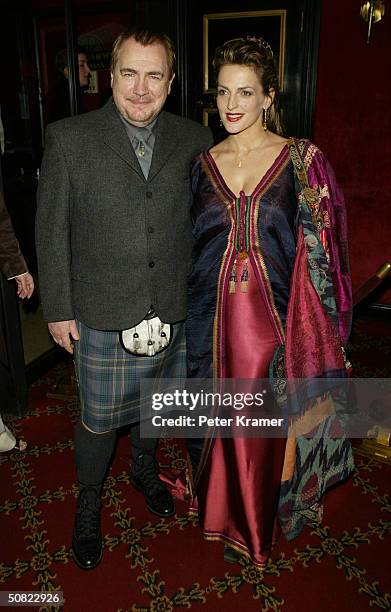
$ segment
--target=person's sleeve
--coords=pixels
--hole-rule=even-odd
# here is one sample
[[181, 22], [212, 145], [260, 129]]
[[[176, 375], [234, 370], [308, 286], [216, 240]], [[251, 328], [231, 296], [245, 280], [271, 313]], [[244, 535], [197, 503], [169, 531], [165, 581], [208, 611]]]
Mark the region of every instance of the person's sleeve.
[[12, 225], [2, 194], [0, 192], [0, 270], [9, 280], [27, 272], [27, 266], [20, 249], [19, 244], [14, 232]]
[[311, 180], [317, 182], [320, 194], [319, 207], [319, 217], [321, 221], [320, 236], [328, 258], [330, 272], [332, 280], [338, 316], [339, 330], [342, 342], [346, 344], [351, 330], [352, 314], [352, 291], [349, 262], [346, 208], [343, 193], [336, 180], [334, 172], [330, 164], [322, 152], [317, 149], [312, 161], [309, 176], [314, 172]]
[[201, 163], [200, 156], [196, 156], [198, 157], [194, 158], [191, 164], [190, 170], [191, 182], [191, 189], [194, 197], [195, 194], [196, 196], [197, 190], [199, 177], [201, 169]]
[[46, 145], [40, 175], [37, 198], [38, 206], [36, 221], [36, 242], [40, 288], [44, 319], [48, 322], [70, 320], [74, 318], [71, 291], [71, 285], [70, 206], [71, 190], [69, 173], [64, 152], [53, 128], [49, 126], [46, 132]]
[[28, 274], [30, 273], [27, 270], [26, 272], [19, 274], [16, 275], [11, 277], [7, 277], [7, 280], [12, 280], [18, 278], [19, 278]]

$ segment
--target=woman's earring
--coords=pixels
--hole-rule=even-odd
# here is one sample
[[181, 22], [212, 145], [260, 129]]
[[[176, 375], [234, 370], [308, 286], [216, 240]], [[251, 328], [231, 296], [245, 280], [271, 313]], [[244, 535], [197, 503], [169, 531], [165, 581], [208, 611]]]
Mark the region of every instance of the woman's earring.
[[222, 119], [220, 119], [219, 122], [220, 127], [224, 126], [223, 125]]
[[268, 109], [263, 108], [263, 118], [262, 122], [263, 128], [266, 132], [268, 129], [267, 125], [268, 115]]

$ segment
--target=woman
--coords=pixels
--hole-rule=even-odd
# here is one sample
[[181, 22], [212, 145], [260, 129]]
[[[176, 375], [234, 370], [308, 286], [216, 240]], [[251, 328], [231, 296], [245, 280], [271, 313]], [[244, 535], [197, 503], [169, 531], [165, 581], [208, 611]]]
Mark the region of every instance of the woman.
[[[342, 345], [347, 341], [350, 325], [351, 298], [343, 198], [336, 184], [332, 170], [320, 151], [309, 141], [283, 138], [278, 103], [278, 82], [272, 51], [265, 41], [251, 36], [226, 42], [216, 51], [214, 65], [218, 80], [217, 107], [228, 138], [194, 160], [192, 175], [194, 199], [193, 214], [195, 243], [190, 281], [187, 332], [189, 376], [246, 379], [268, 378], [270, 369], [278, 379], [304, 379], [296, 421], [312, 433], [313, 438], [255, 438], [215, 439], [206, 443], [196, 483], [200, 524], [206, 538], [224, 540], [226, 560], [234, 561], [244, 552], [258, 565], [264, 566], [281, 528], [288, 540], [298, 534], [306, 522], [320, 518], [325, 489], [349, 475], [353, 466], [350, 445], [343, 437], [335, 438], [336, 417], [321, 418], [306, 428], [304, 422], [315, 406], [331, 405], [329, 395], [324, 393], [333, 378], [346, 376]], [[290, 388], [290, 405], [298, 405], [298, 396]], [[314, 382], [320, 380], [324, 383], [321, 392]]]

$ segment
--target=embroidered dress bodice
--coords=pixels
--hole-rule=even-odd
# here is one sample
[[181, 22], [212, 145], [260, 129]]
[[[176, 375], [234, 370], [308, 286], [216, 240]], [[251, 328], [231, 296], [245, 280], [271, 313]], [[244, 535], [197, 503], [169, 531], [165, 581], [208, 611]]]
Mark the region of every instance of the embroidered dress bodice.
[[[196, 241], [193, 260], [193, 271], [189, 279], [189, 291], [192, 305], [188, 321], [190, 362], [193, 362], [193, 328], [199, 330], [201, 324], [204, 330], [205, 345], [194, 345], [194, 363], [190, 363], [190, 375], [210, 376], [212, 361], [219, 367], [218, 376], [224, 377], [224, 338], [222, 322], [227, 300], [235, 293], [247, 293], [249, 276], [253, 277], [268, 313], [268, 317], [280, 342], [284, 340], [284, 326], [289, 296], [290, 279], [295, 258], [297, 207], [294, 187], [293, 170], [288, 148], [285, 147], [259, 182], [251, 194], [234, 194], [226, 184], [211, 154], [207, 152], [200, 156], [196, 172], [197, 188], [192, 213], [194, 224], [194, 236]], [[213, 332], [214, 318], [216, 313], [220, 314]], [[193, 287], [203, 287], [203, 292], [194, 292]], [[215, 354], [211, 353], [213, 333]], [[203, 355], [201, 361], [196, 355]], [[202, 256], [197, 256], [202, 248]]]
[[239, 277], [240, 289], [245, 294], [248, 288], [248, 271], [249, 233], [249, 216], [251, 201], [251, 196], [246, 196], [242, 190], [235, 202], [235, 258], [232, 264], [231, 269], [229, 285], [229, 292], [235, 294]]

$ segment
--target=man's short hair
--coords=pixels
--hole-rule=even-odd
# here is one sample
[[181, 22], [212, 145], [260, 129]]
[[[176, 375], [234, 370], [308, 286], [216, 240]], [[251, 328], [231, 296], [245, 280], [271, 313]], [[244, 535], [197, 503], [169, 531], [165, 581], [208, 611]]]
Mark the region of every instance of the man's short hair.
[[169, 36], [161, 32], [156, 32], [145, 29], [136, 28], [136, 27], [120, 33], [114, 42], [111, 55], [111, 71], [114, 72], [118, 59], [120, 49], [122, 45], [126, 40], [133, 39], [138, 43], [144, 46], [148, 46], [157, 43], [161, 44], [166, 49], [169, 73], [169, 77], [172, 77], [175, 72], [175, 66], [176, 58], [175, 49], [172, 41]]

